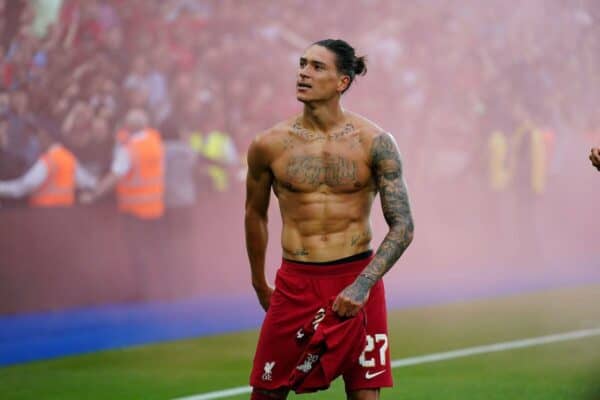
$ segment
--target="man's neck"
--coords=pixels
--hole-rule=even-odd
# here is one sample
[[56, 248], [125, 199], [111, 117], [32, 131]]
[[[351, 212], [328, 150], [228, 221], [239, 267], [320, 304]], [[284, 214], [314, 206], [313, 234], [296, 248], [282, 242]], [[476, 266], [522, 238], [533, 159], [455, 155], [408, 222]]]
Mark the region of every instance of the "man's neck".
[[325, 103], [320, 103], [316, 104], [312, 103], [304, 105], [304, 109], [302, 117], [302, 123], [307, 129], [316, 130], [324, 132], [327, 132], [343, 123], [345, 119], [345, 114], [339, 100]]

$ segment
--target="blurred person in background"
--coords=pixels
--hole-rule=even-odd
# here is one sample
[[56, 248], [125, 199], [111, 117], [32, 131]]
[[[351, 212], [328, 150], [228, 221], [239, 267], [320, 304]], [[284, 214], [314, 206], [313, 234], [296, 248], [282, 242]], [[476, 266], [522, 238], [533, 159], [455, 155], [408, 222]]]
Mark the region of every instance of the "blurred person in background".
[[143, 110], [147, 115], [149, 111], [149, 107], [148, 98], [149, 100], [148, 92], [145, 88], [141, 87], [134, 87], [123, 91], [124, 95], [125, 95], [126, 109], [138, 109]]
[[31, 2], [31, 6], [34, 12], [34, 18], [31, 27], [33, 32], [37, 37], [41, 38], [47, 35], [53, 28], [58, 20], [63, 0], [35, 0]]
[[84, 169], [71, 152], [58, 141], [56, 137], [42, 127], [37, 127], [38, 131], [37, 135], [42, 149], [42, 155], [36, 163], [21, 177], [10, 181], [0, 181], [0, 197], [20, 198], [28, 196], [30, 207], [67, 207], [75, 205], [75, 194], [76, 188], [90, 189], [96, 185], [96, 178]]
[[[0, 181], [15, 179], [22, 175], [26, 168], [25, 163], [18, 157], [8, 149], [8, 122], [6, 119], [6, 115], [0, 113]], [[5, 207], [14, 207], [23, 205], [23, 199], [2, 199], [0, 202], [0, 206]]]
[[517, 264], [532, 257], [544, 261], [544, 249], [542, 245], [541, 218], [542, 206], [547, 188], [548, 174], [548, 166], [552, 155], [553, 137], [551, 131], [541, 128], [542, 124], [537, 103], [527, 102], [527, 95], [512, 101], [511, 107], [514, 126], [514, 131], [510, 137], [509, 160], [510, 181], [513, 199], [513, 218], [514, 224], [517, 228], [513, 233], [514, 258], [513, 263]]
[[130, 255], [131, 271], [137, 284], [132, 295], [134, 299], [139, 301], [152, 297], [166, 295], [172, 287], [167, 283], [168, 272], [165, 268], [162, 246], [164, 246], [163, 227], [159, 222], [164, 214], [165, 163], [164, 146], [160, 135], [156, 130], [152, 129], [146, 112], [140, 109], [133, 109], [127, 112], [124, 123], [124, 129], [120, 131], [110, 170], [92, 191], [81, 193], [80, 200], [83, 204], [91, 204], [116, 188], [118, 208], [124, 214], [122, 226]]
[[[297, 75], [297, 100], [304, 104], [304, 112], [280, 123], [254, 139], [249, 148], [245, 226], [247, 250], [251, 268], [252, 283], [260, 303], [267, 313], [261, 331], [250, 380], [253, 387], [252, 400], [285, 399], [291, 389], [299, 393], [325, 389], [338, 374], [344, 375], [348, 400], [373, 400], [379, 398], [379, 388], [392, 386], [392, 379], [387, 338], [387, 320], [382, 276], [392, 267], [412, 241], [413, 224], [400, 156], [394, 137], [366, 119], [343, 109], [339, 101], [356, 76], [366, 72], [364, 57], [357, 57], [353, 48], [345, 41], [328, 39], [315, 43], [306, 49], [300, 60]], [[283, 224], [282, 237], [283, 263], [277, 274], [275, 289], [268, 283], [265, 274], [265, 261], [267, 242], [267, 219], [271, 188], [278, 198]], [[374, 256], [371, 247], [370, 210], [377, 191], [380, 195], [383, 212], [390, 229]], [[325, 333], [317, 331], [312, 338], [335, 333], [335, 326], [341, 326], [347, 337], [336, 342], [338, 351], [316, 355], [310, 351], [327, 344], [308, 338], [300, 346], [312, 319], [314, 331], [326, 324]]]
[[5, 48], [0, 44], [0, 86], [5, 87], [11, 87], [11, 73], [12, 73], [10, 64], [6, 58], [5, 53]]
[[126, 72], [130, 55], [125, 45], [123, 29], [121, 26], [115, 26], [110, 28], [103, 37], [100, 50], [111, 62], [118, 72], [120, 76]]
[[147, 94], [147, 103], [150, 113], [153, 117], [153, 122], [157, 125], [164, 121], [170, 111], [170, 105], [168, 97], [168, 90], [167, 86], [166, 75], [159, 70], [157, 65], [150, 66], [146, 57], [138, 54], [134, 59], [129, 73], [124, 80], [123, 85], [126, 89], [134, 91], [139, 91]]
[[98, 176], [104, 175], [110, 166], [112, 156], [112, 152], [114, 148], [114, 141], [111, 135], [111, 130], [109, 120], [100, 114], [93, 119], [91, 126], [89, 142], [90, 148], [94, 149], [85, 160], [85, 164], [88, 170], [89, 170]]
[[143, 110], [133, 109], [128, 112], [125, 119], [125, 128], [117, 144], [109, 173], [102, 178], [95, 189], [81, 194], [81, 202], [88, 204], [103, 196], [116, 187], [119, 210], [136, 218], [149, 220], [161, 218], [164, 212], [164, 150], [162, 140], [159, 133], [150, 127], [148, 116]]
[[97, 83], [96, 89], [92, 94], [89, 100], [90, 104], [96, 112], [96, 116], [104, 118], [108, 121], [113, 122], [116, 118], [119, 106], [120, 105], [117, 97], [118, 91], [115, 81], [107, 76], [99, 76]]
[[0, 115], [1, 117], [6, 118], [7, 115], [10, 109], [10, 97], [9, 92], [0, 86]]
[[7, 122], [7, 151], [11, 152], [18, 157], [29, 167], [36, 161], [40, 154], [40, 146], [37, 138], [35, 135], [35, 127], [37, 124], [36, 116], [32, 113], [29, 104], [29, 94], [26, 87], [22, 87], [10, 93], [10, 105], [6, 114]]
[[49, 105], [52, 116], [62, 124], [69, 113], [71, 113], [73, 107], [80, 98], [80, 93], [81, 91], [79, 83], [73, 79], [63, 83], [60, 87], [56, 87], [57, 93], [59, 93], [57, 100], [53, 104]]
[[[26, 164], [21, 157], [19, 157], [8, 149], [8, 137], [7, 133], [8, 123], [5, 116], [0, 114], [0, 181], [5, 180], [11, 180], [20, 177], [27, 168]], [[19, 205], [20, 201], [3, 200], [1, 204], [5, 205], [9, 204], [12, 205]]]
[[489, 186], [492, 191], [498, 193], [506, 191], [507, 188], [510, 182], [511, 175], [508, 166], [508, 158], [509, 144], [507, 136], [505, 133], [499, 130], [495, 130], [490, 135], [487, 142], [488, 150], [488, 178]]
[[49, 56], [55, 44], [50, 38], [46, 39], [39, 38], [33, 34], [32, 29], [28, 26], [22, 26], [10, 45], [6, 55], [6, 60], [10, 69], [10, 75], [6, 77], [9, 87], [16, 88], [21, 85], [26, 84], [32, 86], [33, 84], [38, 85], [47, 71]]
[[65, 137], [74, 148], [79, 148], [83, 147], [87, 144], [89, 136], [89, 132], [94, 114], [93, 108], [84, 100], [77, 100], [64, 119], [61, 128], [62, 135]]
[[209, 103], [209, 107], [202, 122], [204, 127], [202, 137], [200, 152], [203, 157], [204, 168], [206, 176], [210, 179], [213, 192], [227, 192], [230, 188], [232, 175], [235, 175], [236, 171], [240, 164], [238, 151], [232, 134], [227, 130], [228, 122], [228, 109], [225, 103], [223, 96], [218, 96]]
[[222, 131], [214, 130], [203, 136], [200, 149], [205, 161], [205, 174], [209, 177], [212, 184], [212, 189], [217, 192], [224, 192], [228, 191], [230, 187], [232, 174], [235, 175], [235, 171], [240, 165], [238, 152], [234, 142], [232, 136]]
[[198, 167], [201, 173], [197, 177], [202, 181], [201, 185], [214, 192], [227, 192], [231, 186], [231, 177], [236, 171], [240, 164], [240, 159], [233, 135], [225, 131], [226, 120], [225, 105], [221, 96], [217, 96], [214, 92], [202, 78], [188, 74], [180, 74], [175, 78], [173, 91], [174, 111], [164, 123], [165, 129], [177, 132], [180, 139], [188, 143], [192, 149], [200, 155]]
[[166, 176], [165, 179], [165, 206], [168, 208], [174, 208], [189, 207], [196, 204], [197, 198], [196, 176], [198, 172], [198, 165], [199, 155], [191, 146], [189, 140], [186, 140], [185, 130], [183, 131], [170, 130], [165, 132], [165, 138], [164, 143]]

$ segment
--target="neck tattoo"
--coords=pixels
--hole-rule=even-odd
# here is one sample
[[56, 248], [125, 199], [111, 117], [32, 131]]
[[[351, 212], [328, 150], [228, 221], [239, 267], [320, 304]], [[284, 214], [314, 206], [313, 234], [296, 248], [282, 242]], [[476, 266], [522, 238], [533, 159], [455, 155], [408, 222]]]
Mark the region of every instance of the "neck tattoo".
[[340, 139], [356, 131], [354, 127], [351, 123], [346, 123], [342, 129], [338, 131], [328, 134], [312, 131], [303, 127], [298, 119], [293, 125], [291, 130], [294, 135], [307, 141], [330, 140], [335, 140]]

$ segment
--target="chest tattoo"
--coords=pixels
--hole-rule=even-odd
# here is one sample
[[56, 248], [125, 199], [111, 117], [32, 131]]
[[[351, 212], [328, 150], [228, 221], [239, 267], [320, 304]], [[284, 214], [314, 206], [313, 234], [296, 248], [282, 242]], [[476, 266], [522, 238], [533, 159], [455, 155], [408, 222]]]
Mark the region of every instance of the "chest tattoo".
[[320, 156], [297, 156], [291, 158], [287, 164], [286, 173], [287, 177], [292, 183], [301, 184], [308, 184], [314, 186], [325, 184], [331, 186], [337, 186], [357, 183], [357, 162], [349, 159], [337, 156], [324, 157]]

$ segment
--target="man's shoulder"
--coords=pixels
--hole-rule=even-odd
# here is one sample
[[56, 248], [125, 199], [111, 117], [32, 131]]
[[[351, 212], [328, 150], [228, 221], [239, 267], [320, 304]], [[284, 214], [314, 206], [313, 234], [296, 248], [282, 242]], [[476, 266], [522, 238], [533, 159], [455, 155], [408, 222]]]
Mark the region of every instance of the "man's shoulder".
[[379, 125], [367, 118], [359, 114], [351, 112], [348, 112], [349, 122], [358, 130], [364, 135], [371, 139], [386, 133]]
[[289, 118], [281, 121], [269, 128], [255, 136], [252, 145], [259, 147], [265, 150], [271, 149], [275, 146], [280, 144], [282, 139], [289, 133], [298, 116], [293, 116]]
[[362, 132], [369, 135], [376, 136], [384, 132], [383, 128], [382, 128], [374, 122], [367, 118], [359, 114], [350, 111], [346, 114], [348, 114], [349, 122], [357, 128]]
[[280, 121], [264, 132], [271, 136], [279, 137], [283, 135], [287, 135], [290, 131], [295, 123], [298, 121], [299, 115], [294, 115], [284, 120]]

